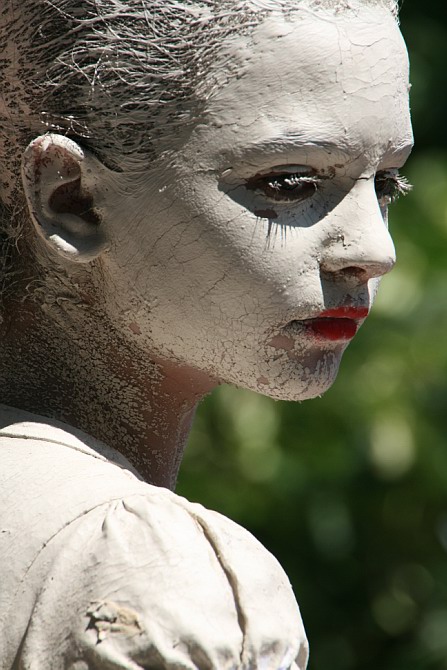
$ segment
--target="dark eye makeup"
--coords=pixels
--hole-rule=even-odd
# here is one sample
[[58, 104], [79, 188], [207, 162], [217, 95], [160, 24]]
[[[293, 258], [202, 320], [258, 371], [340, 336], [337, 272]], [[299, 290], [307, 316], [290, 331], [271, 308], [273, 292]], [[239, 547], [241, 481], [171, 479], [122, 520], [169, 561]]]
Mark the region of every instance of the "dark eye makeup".
[[299, 202], [307, 199], [313, 196], [316, 191], [321, 180], [311, 169], [306, 171], [280, 173], [274, 172], [264, 175], [257, 175], [247, 180], [246, 185], [247, 189], [255, 191], [261, 191], [267, 198], [276, 202]]
[[[323, 180], [327, 180], [328, 176], [320, 176], [314, 169], [303, 166], [293, 166], [283, 172], [281, 167], [273, 169], [270, 173], [257, 174], [247, 179], [245, 186], [249, 190], [261, 193], [269, 200], [279, 203], [298, 203], [310, 198], [315, 194]], [[406, 178], [400, 175], [398, 169], [393, 168], [377, 172], [375, 176], [375, 188], [379, 204], [384, 207], [395, 201], [399, 196], [407, 194], [412, 188]], [[293, 167], [297, 168], [294, 172]]]

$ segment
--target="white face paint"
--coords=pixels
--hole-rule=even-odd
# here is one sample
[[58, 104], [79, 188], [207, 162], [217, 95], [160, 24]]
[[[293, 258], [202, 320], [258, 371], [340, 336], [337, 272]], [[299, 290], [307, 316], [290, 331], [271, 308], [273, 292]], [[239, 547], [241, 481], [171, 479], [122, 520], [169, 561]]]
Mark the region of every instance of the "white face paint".
[[333, 382], [344, 349], [370, 307], [379, 277], [394, 265], [394, 248], [386, 228], [387, 195], [396, 188], [395, 169], [403, 165], [412, 143], [408, 103], [408, 71], [406, 50], [396, 24], [385, 9], [367, 8], [339, 13], [301, 10], [287, 20], [274, 13], [248, 37], [232, 41], [207, 76], [213, 92], [194, 131], [179, 148], [173, 165], [152, 167], [137, 191], [115, 203], [116, 242], [110, 259], [116, 259], [125, 282], [113, 296], [114, 310], [118, 304], [122, 326], [164, 357], [177, 359], [206, 371], [221, 379], [282, 399], [303, 399], [322, 393]]

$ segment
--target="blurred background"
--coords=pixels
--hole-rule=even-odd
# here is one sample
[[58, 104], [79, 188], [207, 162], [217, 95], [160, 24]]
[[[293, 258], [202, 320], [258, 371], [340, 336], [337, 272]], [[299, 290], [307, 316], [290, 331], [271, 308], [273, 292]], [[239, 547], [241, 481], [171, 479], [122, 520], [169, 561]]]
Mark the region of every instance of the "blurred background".
[[337, 382], [324, 397], [301, 404], [276, 402], [245, 391], [223, 386], [203, 403], [199, 411], [179, 481], [178, 492], [224, 513], [250, 530], [277, 556], [291, 579], [311, 643], [311, 670], [447, 670], [447, 73], [447, 3], [443, 0], [404, 0], [401, 11], [401, 27], [408, 44], [412, 66], [412, 107], [416, 144], [415, 152], [403, 171], [414, 186], [414, 191], [391, 208], [391, 227], [398, 253], [397, 267], [383, 282], [371, 316], [345, 354]]

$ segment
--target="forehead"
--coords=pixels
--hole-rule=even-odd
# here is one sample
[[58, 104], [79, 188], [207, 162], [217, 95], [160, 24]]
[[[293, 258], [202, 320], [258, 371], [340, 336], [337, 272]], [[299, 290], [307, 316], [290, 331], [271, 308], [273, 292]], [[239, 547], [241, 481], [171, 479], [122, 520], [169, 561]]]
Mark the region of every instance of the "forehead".
[[251, 35], [229, 43], [209, 73], [214, 91], [209, 98], [207, 108], [207, 124], [216, 125], [224, 131], [215, 135], [231, 143], [264, 142], [269, 137], [295, 137], [304, 141], [336, 142], [342, 149], [344, 145], [351, 151], [382, 151], [410, 144], [412, 138], [408, 102], [408, 63], [406, 49], [397, 25], [388, 11], [381, 8], [366, 8], [337, 14], [333, 12], [300, 10], [287, 19], [280, 14], [271, 14]]

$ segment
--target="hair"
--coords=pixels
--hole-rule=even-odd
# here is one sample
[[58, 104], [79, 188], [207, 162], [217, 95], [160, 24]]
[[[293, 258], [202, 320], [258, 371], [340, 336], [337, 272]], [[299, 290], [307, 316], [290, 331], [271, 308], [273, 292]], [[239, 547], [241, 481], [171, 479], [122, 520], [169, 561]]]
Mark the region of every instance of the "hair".
[[180, 126], [184, 134], [185, 127], [197, 114], [197, 90], [210, 62], [225, 42], [234, 35], [248, 33], [273, 10], [289, 15], [301, 7], [331, 9], [335, 11], [345, 11], [367, 5], [384, 6], [397, 17], [397, 0], [56, 0], [9, 0], [0, 11], [0, 43], [3, 97], [0, 101], [0, 124], [3, 128], [3, 138], [0, 144], [0, 161], [7, 165], [18, 145], [22, 148], [37, 134], [47, 131], [62, 132], [92, 149], [110, 166], [128, 170], [149, 160], [171, 146]]

